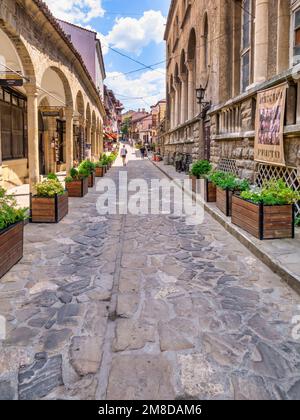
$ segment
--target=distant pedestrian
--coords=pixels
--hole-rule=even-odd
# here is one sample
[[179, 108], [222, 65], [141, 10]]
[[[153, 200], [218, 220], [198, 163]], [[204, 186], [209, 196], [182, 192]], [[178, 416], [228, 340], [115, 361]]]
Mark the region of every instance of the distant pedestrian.
[[121, 155], [123, 163], [123, 166], [126, 166], [126, 161], [127, 153], [128, 153], [126, 148], [124, 144], [121, 150]]
[[143, 145], [140, 150], [141, 155], [142, 159], [144, 159], [146, 150], [144, 145]]

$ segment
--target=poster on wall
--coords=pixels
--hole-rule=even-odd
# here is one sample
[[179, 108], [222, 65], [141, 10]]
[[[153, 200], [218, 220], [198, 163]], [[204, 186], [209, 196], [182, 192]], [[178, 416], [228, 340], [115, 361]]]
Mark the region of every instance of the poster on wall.
[[284, 127], [285, 108], [286, 100], [287, 84], [285, 83], [273, 88], [259, 92], [257, 96], [256, 127], [254, 157], [255, 161], [276, 165], [285, 166], [284, 143], [283, 131]]

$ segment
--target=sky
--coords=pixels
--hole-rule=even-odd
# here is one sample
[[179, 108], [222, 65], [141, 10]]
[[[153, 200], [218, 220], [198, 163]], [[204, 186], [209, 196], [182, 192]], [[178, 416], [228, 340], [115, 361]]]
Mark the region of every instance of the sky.
[[[107, 77], [104, 83], [114, 91], [117, 97], [123, 104], [126, 110], [143, 108], [148, 109], [159, 100], [165, 98], [165, 45], [163, 38], [167, 15], [171, 0], [45, 0], [49, 8], [56, 17], [87, 28], [96, 31], [102, 44]], [[137, 61], [151, 68], [146, 68], [132, 60]], [[143, 70], [135, 72], [138, 68]], [[131, 60], [123, 55], [129, 56]], [[119, 54], [112, 50], [117, 50]]]

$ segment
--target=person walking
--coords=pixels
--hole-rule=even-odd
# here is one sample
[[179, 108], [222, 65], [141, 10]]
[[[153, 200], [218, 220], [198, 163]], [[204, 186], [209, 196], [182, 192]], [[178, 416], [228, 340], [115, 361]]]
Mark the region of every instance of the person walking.
[[126, 161], [127, 153], [128, 153], [126, 148], [124, 144], [121, 150], [121, 155], [123, 163], [123, 166], [126, 166]]
[[144, 160], [145, 154], [145, 152], [146, 150], [144, 145], [143, 144], [140, 150], [142, 160], [143, 158]]

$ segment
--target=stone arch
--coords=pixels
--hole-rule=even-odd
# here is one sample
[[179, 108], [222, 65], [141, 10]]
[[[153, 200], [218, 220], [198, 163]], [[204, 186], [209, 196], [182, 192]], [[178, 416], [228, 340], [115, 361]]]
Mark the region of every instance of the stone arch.
[[[51, 105], [61, 106], [65, 106], [69, 108], [73, 108], [73, 97], [70, 85], [68, 80], [64, 73], [61, 70], [54, 66], [50, 66], [45, 70], [41, 79], [41, 87], [46, 90], [51, 94], [53, 94], [53, 97], [48, 95], [49, 99]], [[43, 92], [41, 94], [42, 97], [47, 96], [47, 93]], [[56, 96], [59, 100], [54, 99]]]
[[76, 110], [80, 115], [83, 119], [85, 116], [85, 109], [83, 95], [81, 91], [80, 90], [77, 92], [76, 99]]
[[95, 157], [97, 153], [97, 134], [96, 119], [96, 115], [95, 110], [92, 111], [91, 130], [91, 150], [92, 158], [96, 158]]
[[186, 63], [186, 54], [184, 50], [181, 51], [180, 62], [180, 68], [181, 90], [181, 106], [180, 117], [180, 121], [182, 124], [186, 122], [188, 118], [188, 71]]
[[16, 54], [18, 58], [19, 64], [20, 62], [22, 68], [18, 69], [11, 67], [16, 71], [22, 71], [22, 74], [30, 79], [30, 83], [35, 84], [36, 80], [36, 72], [30, 55], [26, 47], [20, 37], [9, 30], [2, 20], [0, 18], [0, 36], [4, 37], [6, 42], [0, 42], [0, 56], [1, 54], [1, 49], [7, 48], [8, 45], [10, 45], [10, 54]]
[[208, 67], [210, 63], [209, 52], [209, 26], [208, 13], [206, 12], [204, 13], [203, 22], [203, 30], [202, 34], [203, 44], [203, 55], [202, 53], [203, 59], [203, 71], [205, 71], [207, 72]]
[[187, 56], [188, 60], [187, 59], [188, 75], [188, 119], [190, 120], [195, 117], [196, 109], [196, 69], [197, 67], [196, 62], [197, 52], [196, 54], [197, 48], [197, 41], [196, 32], [193, 27], [190, 32], [188, 44]]

